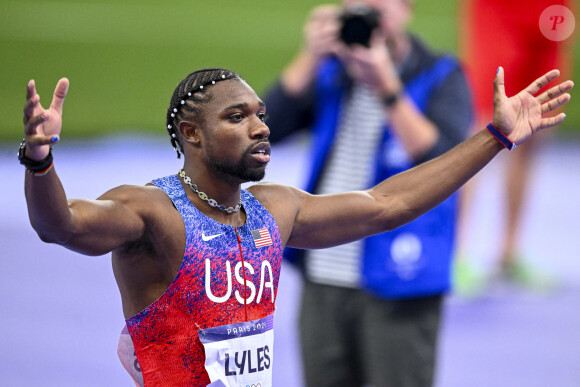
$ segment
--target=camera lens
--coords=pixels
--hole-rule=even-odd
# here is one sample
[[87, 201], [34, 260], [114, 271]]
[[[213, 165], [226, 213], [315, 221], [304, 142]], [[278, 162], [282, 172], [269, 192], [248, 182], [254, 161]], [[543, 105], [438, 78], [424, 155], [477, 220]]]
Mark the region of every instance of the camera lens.
[[379, 11], [366, 5], [361, 3], [357, 3], [345, 9], [341, 16], [341, 20], [340, 39], [348, 45], [356, 44], [360, 44], [368, 47], [371, 35], [375, 28], [379, 27], [380, 15]]

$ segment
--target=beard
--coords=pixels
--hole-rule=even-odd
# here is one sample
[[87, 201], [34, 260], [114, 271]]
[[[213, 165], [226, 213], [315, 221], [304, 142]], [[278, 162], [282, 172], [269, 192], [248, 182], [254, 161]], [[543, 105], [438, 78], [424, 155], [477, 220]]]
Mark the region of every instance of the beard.
[[[248, 161], [251, 156], [251, 149], [254, 145], [248, 147], [238, 162], [218, 161], [216, 157], [211, 157], [208, 163], [210, 168], [219, 176], [226, 178], [235, 178], [240, 180], [243, 182], [256, 182], [260, 181], [264, 178], [265, 174], [266, 165], [258, 167], [250, 168]], [[212, 149], [212, 154], [216, 154], [213, 151]]]

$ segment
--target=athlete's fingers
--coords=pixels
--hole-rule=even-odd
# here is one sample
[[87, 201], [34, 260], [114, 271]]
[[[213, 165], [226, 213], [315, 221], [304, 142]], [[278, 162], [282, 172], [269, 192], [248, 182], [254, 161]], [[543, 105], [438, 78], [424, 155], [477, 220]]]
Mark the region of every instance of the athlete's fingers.
[[545, 92], [536, 97], [539, 102], [542, 103], [549, 101], [559, 96], [573, 88], [574, 84], [572, 81], [569, 80], [551, 88]]
[[45, 145], [52, 145], [59, 141], [59, 136], [57, 135], [45, 136], [47, 135], [30, 135], [32, 136], [27, 136], [26, 141], [27, 145], [33, 147]]
[[53, 99], [51, 104], [51, 108], [55, 110], [60, 114], [62, 114], [62, 107], [68, 90], [69, 84], [69, 80], [66, 78], [61, 78], [58, 82], [53, 95]]
[[39, 125], [46, 121], [48, 117], [46, 113], [42, 113], [42, 114], [34, 116], [28, 119], [26, 123], [25, 124], [25, 134], [28, 135], [36, 134], [38, 125]]
[[570, 94], [566, 93], [554, 99], [550, 100], [546, 102], [541, 105], [541, 111], [542, 115], [547, 113], [567, 103], [571, 98]]
[[504, 71], [502, 66], [498, 67], [498, 68], [496, 76], [494, 80], [494, 105], [496, 105], [500, 102], [505, 98], [506, 98], [505, 90], [504, 77]]
[[558, 125], [563, 122], [566, 117], [566, 114], [562, 113], [552, 117], [543, 118], [541, 119], [539, 129], [541, 130], [549, 128]]
[[39, 102], [40, 98], [38, 94], [33, 94], [27, 101], [25, 105], [23, 110], [24, 116], [23, 121], [25, 125], [26, 125], [34, 113], [35, 108], [39, 105]]
[[526, 88], [524, 90], [533, 96], [538, 92], [550, 82], [555, 79], [560, 75], [560, 70], [555, 69], [548, 72], [534, 81]]
[[36, 94], [35, 80], [30, 80], [28, 84], [27, 85], [27, 94], [26, 96], [27, 100], [29, 99]]

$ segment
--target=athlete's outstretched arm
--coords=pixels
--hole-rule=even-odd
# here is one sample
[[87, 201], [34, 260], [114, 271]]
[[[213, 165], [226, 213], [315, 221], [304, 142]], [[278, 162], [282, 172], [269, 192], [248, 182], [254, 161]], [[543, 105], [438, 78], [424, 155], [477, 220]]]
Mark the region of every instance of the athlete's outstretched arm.
[[[136, 239], [144, 232], [144, 222], [131, 208], [123, 203], [123, 197], [127, 197], [127, 188], [120, 188], [104, 196], [115, 200], [74, 200], [68, 201], [63, 187], [53, 166], [44, 174], [34, 174], [27, 172], [25, 178], [25, 192], [30, 220], [33, 227], [43, 241], [60, 244], [73, 250], [92, 255], [104, 254], [128, 241]], [[49, 109], [43, 108], [33, 80], [27, 85], [27, 101], [24, 108], [25, 157], [30, 160], [41, 161], [49, 155], [50, 145], [58, 141], [62, 126], [62, 110], [69, 84], [68, 79], [64, 78], [58, 81]]]
[[[366, 191], [322, 196], [310, 195], [300, 191], [293, 191], [294, 203], [297, 210], [293, 225], [289, 235], [288, 245], [305, 248], [321, 248], [344, 243], [398, 227], [418, 217], [446, 199], [497, 155], [504, 147], [486, 129], [439, 157], [393, 177]], [[573, 82], [566, 81], [536, 96], [543, 87], [559, 76], [559, 70], [552, 70], [536, 80], [518, 94], [510, 98], [505, 95], [503, 69], [499, 68], [494, 83], [494, 126], [516, 144], [521, 144], [538, 131], [554, 126], [562, 122], [566, 116], [562, 113], [551, 117], [543, 116], [569, 101], [571, 96], [567, 93], [573, 86]]]

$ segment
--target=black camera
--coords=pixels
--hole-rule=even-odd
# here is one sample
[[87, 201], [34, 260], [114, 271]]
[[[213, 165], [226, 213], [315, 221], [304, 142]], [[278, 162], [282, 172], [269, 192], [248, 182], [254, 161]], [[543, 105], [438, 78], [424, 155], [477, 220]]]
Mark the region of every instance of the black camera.
[[348, 45], [359, 44], [368, 47], [372, 33], [379, 25], [381, 15], [379, 11], [362, 3], [355, 3], [344, 10], [340, 17], [341, 27], [339, 35], [341, 40]]

